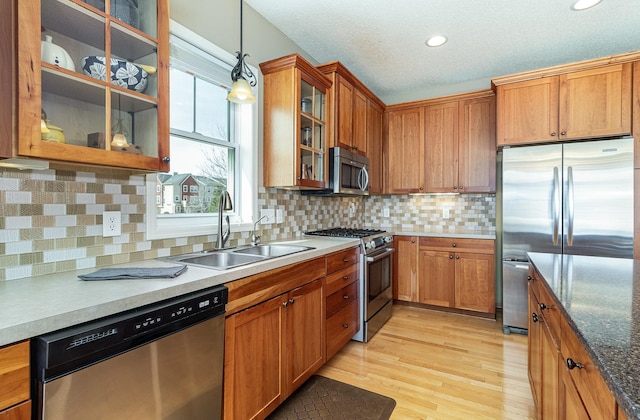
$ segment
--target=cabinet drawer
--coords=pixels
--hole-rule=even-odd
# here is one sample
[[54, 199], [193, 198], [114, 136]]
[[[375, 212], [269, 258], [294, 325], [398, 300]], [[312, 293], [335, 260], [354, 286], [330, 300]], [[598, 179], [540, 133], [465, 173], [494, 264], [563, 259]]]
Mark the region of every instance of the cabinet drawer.
[[331, 295], [326, 298], [326, 313], [327, 319], [333, 315], [345, 306], [358, 299], [359, 286], [359, 282], [356, 281], [331, 294]]
[[30, 398], [29, 384], [30, 380], [29, 355], [29, 342], [27, 341], [21, 343], [0, 348], [0, 411]]
[[22, 403], [9, 409], [4, 411], [0, 411], [0, 420], [27, 420], [31, 419], [31, 400]]
[[[562, 325], [562, 341], [561, 345], [563, 360], [563, 369], [568, 370], [570, 376], [573, 381], [580, 396], [591, 418], [596, 419], [614, 419], [616, 415], [616, 402], [614, 398], [600, 374], [597, 370], [588, 354], [567, 322], [563, 320]], [[576, 367], [572, 369], [568, 369], [568, 359], [581, 364], [582, 368]]]
[[358, 330], [360, 325], [359, 314], [359, 304], [357, 300], [342, 309], [326, 321], [326, 356], [327, 360], [330, 358], [348, 342]]
[[347, 285], [359, 279], [359, 265], [352, 265], [334, 273], [326, 276], [326, 286], [325, 290], [326, 296], [328, 296]]
[[353, 248], [331, 254], [326, 257], [327, 265], [327, 274], [329, 274], [337, 271], [351, 265], [359, 263], [359, 250], [358, 246]]
[[465, 252], [483, 253], [490, 254], [494, 254], [494, 240], [486, 239], [451, 238], [437, 237], [421, 237], [419, 243], [420, 248], [424, 248], [430, 250]]
[[531, 281], [531, 288], [537, 299], [539, 307], [535, 309], [537, 313], [542, 315], [545, 323], [549, 328], [552, 338], [555, 342], [557, 348], [560, 348], [562, 336], [561, 329], [561, 323], [562, 315], [558, 306], [545, 285], [543, 283], [539, 276], [533, 270], [533, 278]]

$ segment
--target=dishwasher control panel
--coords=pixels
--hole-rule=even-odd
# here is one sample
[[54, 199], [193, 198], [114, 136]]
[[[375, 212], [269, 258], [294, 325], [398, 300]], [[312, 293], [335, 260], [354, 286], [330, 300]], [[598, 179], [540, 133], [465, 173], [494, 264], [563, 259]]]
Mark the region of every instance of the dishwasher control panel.
[[124, 351], [190, 326], [209, 318], [224, 314], [228, 296], [228, 289], [223, 286], [216, 286], [211, 288], [176, 297], [118, 314], [99, 319], [34, 338], [33, 345], [37, 355], [38, 375], [45, 375], [45, 371], [56, 372], [71, 365], [88, 363], [93, 358], [107, 351]]

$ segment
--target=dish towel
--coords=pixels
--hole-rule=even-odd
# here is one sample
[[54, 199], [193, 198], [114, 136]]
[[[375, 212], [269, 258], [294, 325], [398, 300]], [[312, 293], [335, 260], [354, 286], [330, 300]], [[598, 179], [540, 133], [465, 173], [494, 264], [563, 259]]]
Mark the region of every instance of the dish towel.
[[77, 276], [81, 279], [87, 281], [92, 280], [110, 280], [133, 279], [143, 279], [174, 278], [184, 273], [187, 269], [186, 264], [174, 267], [139, 268], [132, 267], [130, 268], [104, 268], [88, 274]]

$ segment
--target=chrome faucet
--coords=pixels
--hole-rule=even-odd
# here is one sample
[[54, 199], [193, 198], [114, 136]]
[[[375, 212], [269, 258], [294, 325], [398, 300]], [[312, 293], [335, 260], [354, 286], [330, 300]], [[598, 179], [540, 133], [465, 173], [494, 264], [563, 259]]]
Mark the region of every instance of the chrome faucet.
[[252, 232], [251, 237], [251, 245], [253, 246], [257, 246], [260, 242], [261, 235], [256, 235], [256, 228], [259, 222], [269, 216], [265, 215], [261, 217], [254, 223]]
[[222, 215], [223, 211], [229, 211], [233, 210], [233, 206], [231, 198], [227, 190], [222, 190], [220, 197], [218, 212], [218, 230], [216, 244], [216, 249], [223, 249], [226, 242], [230, 234], [230, 225], [229, 216], [227, 215], [225, 219], [227, 227], [226, 231], [223, 235], [222, 224]]

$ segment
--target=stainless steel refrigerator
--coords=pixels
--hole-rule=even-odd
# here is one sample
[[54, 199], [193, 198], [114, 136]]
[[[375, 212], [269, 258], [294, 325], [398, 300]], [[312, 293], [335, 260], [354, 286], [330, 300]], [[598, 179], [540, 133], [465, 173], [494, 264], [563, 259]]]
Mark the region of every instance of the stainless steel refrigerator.
[[505, 334], [512, 331], [523, 332], [527, 327], [527, 252], [543, 252], [548, 253], [633, 258], [633, 138], [606, 140], [507, 148], [503, 149], [502, 178], [502, 241], [503, 327]]

